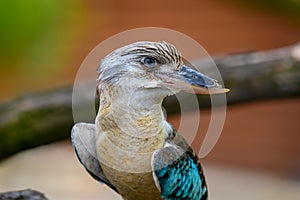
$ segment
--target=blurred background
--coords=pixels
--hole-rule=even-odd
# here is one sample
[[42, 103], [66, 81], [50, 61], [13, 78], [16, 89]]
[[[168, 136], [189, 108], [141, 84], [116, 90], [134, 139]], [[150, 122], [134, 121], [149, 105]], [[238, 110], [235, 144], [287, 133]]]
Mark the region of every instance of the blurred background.
[[[191, 0], [181, 1], [167, 0], [139, 1], [129, 0], [125, 1], [83, 0], [49, 0], [37, 1], [33, 0], [7, 1], [0, 1], [0, 100], [7, 103], [19, 96], [51, 90], [72, 85], [79, 66], [89, 52], [102, 41], [115, 34], [133, 28], [150, 26], [167, 28], [179, 31], [191, 37], [201, 44], [211, 55], [222, 55], [256, 51], [265, 51], [295, 44], [300, 41], [300, 1], [290, 0], [264, 0], [260, 1], [240, 0]], [[210, 190], [211, 199], [300, 199], [300, 97], [294, 95], [286, 98], [257, 99], [250, 101], [237, 102], [229, 105], [224, 130], [219, 141], [211, 153], [202, 160]], [[93, 181], [80, 165], [66, 137], [62, 137], [62, 141], [25, 151], [6, 158], [0, 161], [0, 192], [30, 188], [39, 190], [51, 199], [121, 199], [105, 186]], [[176, 114], [168, 117], [170, 121], [176, 126], [181, 118]], [[203, 110], [200, 120], [209, 121], [209, 110]], [[55, 134], [70, 135], [64, 130], [57, 129]], [[21, 128], [16, 131], [20, 135], [25, 131]], [[5, 137], [3, 143], [11, 143]], [[193, 113], [189, 113], [186, 117], [193, 117]]]

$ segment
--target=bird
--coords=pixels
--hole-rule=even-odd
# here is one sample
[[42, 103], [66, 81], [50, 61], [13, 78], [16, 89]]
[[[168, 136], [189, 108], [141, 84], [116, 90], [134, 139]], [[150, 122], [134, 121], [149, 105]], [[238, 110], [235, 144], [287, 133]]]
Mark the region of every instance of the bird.
[[125, 200], [157, 200], [161, 199], [174, 200], [184, 199], [189, 200], [208, 200], [208, 190], [202, 166], [196, 154], [186, 140], [166, 120], [162, 107], [162, 102], [165, 97], [175, 94], [182, 90], [199, 94], [214, 94], [225, 93], [229, 90], [220, 85], [216, 80], [199, 72], [195, 67], [186, 64], [180, 52], [174, 45], [164, 41], [139, 41], [116, 49], [103, 58], [97, 70], [97, 83], [96, 90], [99, 106], [94, 123], [79, 122], [74, 125], [71, 132], [72, 145], [80, 162], [91, 176], [99, 182], [105, 184], [120, 195]]

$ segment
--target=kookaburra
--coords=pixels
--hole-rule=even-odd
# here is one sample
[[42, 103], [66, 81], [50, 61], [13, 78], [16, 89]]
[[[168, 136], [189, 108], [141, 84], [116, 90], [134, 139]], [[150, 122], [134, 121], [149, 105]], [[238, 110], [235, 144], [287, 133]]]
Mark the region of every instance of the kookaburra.
[[80, 123], [75, 124], [72, 130], [72, 143], [79, 160], [93, 178], [107, 185], [126, 200], [155, 200], [164, 199], [175, 200], [179, 199], [192, 200], [204, 200], [208, 198], [208, 191], [202, 167], [195, 153], [182, 136], [166, 121], [162, 109], [162, 101], [166, 97], [177, 93], [181, 90], [203, 94], [226, 93], [228, 89], [223, 88], [217, 81], [199, 72], [192, 67], [185, 64], [179, 51], [171, 44], [164, 42], [155, 42], [143, 41], [130, 44], [115, 50], [105, 57], [98, 68], [97, 89], [99, 96], [99, 108], [94, 124]]

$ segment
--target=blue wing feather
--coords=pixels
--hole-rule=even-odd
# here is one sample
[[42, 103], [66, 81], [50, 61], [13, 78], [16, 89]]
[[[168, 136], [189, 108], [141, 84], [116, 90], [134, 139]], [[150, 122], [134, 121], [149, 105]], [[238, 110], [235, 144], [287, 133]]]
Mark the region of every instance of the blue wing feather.
[[207, 188], [202, 168], [198, 159], [191, 148], [186, 142], [179, 134], [174, 131], [173, 136], [167, 140], [167, 145], [163, 148], [154, 152], [152, 160], [152, 164], [154, 179], [157, 185], [161, 192], [161, 196], [163, 199], [174, 200], [179, 200], [183, 199], [188, 200], [206, 200], [208, 195]]
[[197, 167], [192, 158], [188, 156], [184, 156], [176, 162], [164, 167], [161, 169], [155, 170], [155, 173], [159, 182], [161, 190], [161, 194], [162, 198], [166, 199], [175, 200], [179, 199], [196, 200], [200, 200], [204, 191], [201, 190], [206, 190], [205, 187], [202, 187], [202, 183]]

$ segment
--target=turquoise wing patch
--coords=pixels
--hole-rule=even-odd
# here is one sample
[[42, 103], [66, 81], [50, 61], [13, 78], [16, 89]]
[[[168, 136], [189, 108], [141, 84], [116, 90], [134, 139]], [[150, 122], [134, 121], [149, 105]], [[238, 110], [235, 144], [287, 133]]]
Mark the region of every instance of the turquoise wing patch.
[[174, 200], [203, 200], [207, 199], [207, 190], [206, 185], [201, 179], [197, 164], [194, 159], [189, 153], [175, 147], [169, 146], [155, 152], [152, 159], [153, 176], [157, 186], [161, 192], [161, 196], [163, 199]]

